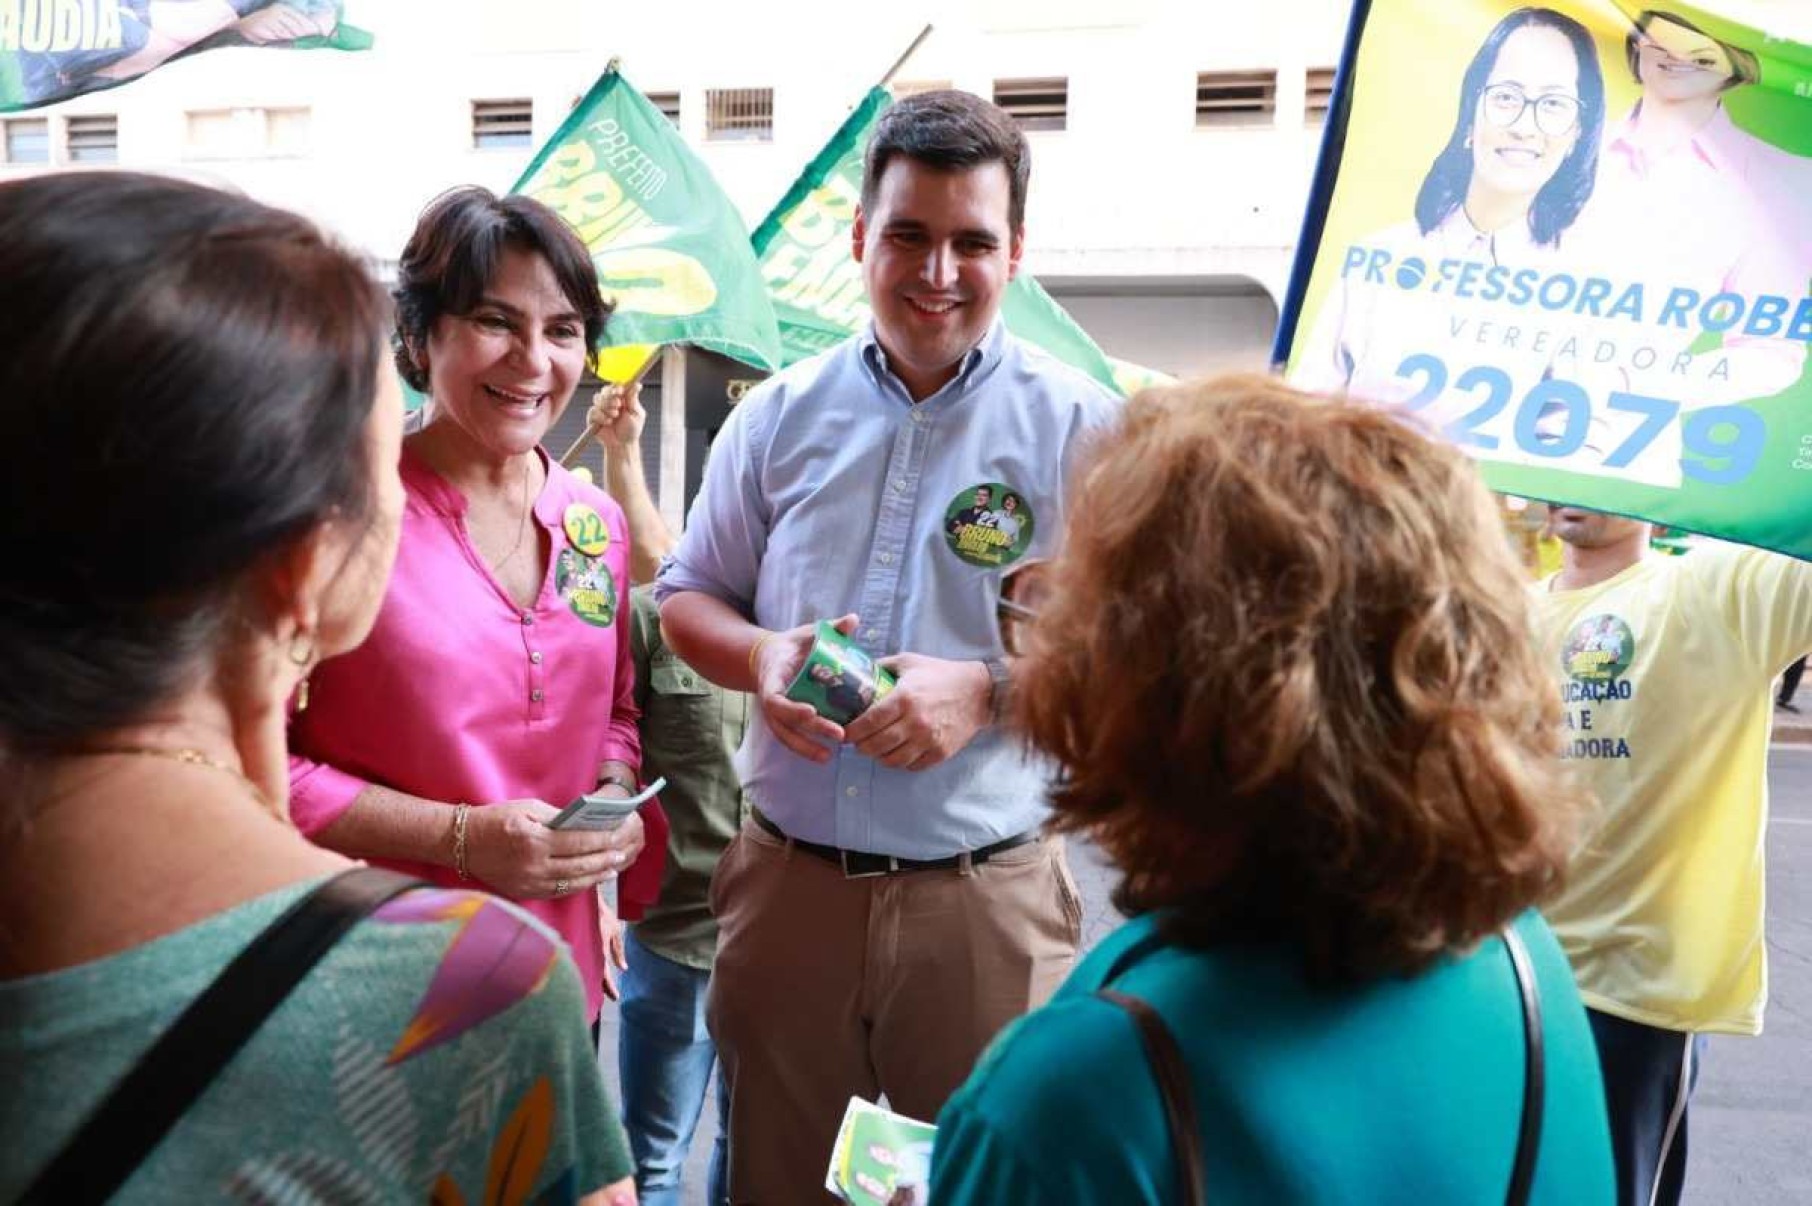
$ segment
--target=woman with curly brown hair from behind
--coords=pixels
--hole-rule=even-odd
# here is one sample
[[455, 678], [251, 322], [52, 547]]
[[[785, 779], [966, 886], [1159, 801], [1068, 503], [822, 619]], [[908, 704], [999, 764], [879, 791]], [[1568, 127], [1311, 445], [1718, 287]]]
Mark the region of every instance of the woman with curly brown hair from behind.
[[[1614, 1186], [1595, 1050], [1566, 961], [1534, 908], [1558, 883], [1582, 800], [1557, 763], [1559, 702], [1531, 647], [1524, 586], [1487, 493], [1463, 456], [1383, 413], [1300, 394], [1256, 376], [1144, 392], [1082, 480], [1062, 557], [1015, 582], [1001, 608], [1008, 650], [1016, 650], [1014, 719], [1032, 745], [1062, 765], [1053, 826], [1092, 838], [1123, 873], [1116, 900], [1134, 919], [1096, 948], [1049, 1004], [1007, 1030], [941, 1114], [930, 1197], [938, 1203], [1193, 1201], [1205, 1181], [1215, 1202], [1610, 1202]], [[1181, 1091], [1159, 1088], [1171, 1067]]]

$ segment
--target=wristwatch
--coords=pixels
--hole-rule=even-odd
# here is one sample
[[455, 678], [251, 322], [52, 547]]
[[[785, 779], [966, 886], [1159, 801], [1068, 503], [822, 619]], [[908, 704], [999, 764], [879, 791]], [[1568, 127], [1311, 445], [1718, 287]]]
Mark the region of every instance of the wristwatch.
[[989, 702], [991, 723], [999, 724], [1005, 716], [1012, 685], [1007, 663], [1002, 658], [989, 658], [984, 660], [991, 682]]
[[617, 786], [627, 792], [630, 796], [634, 796], [639, 789], [633, 779], [618, 772], [611, 772], [600, 775], [594, 789], [609, 785]]

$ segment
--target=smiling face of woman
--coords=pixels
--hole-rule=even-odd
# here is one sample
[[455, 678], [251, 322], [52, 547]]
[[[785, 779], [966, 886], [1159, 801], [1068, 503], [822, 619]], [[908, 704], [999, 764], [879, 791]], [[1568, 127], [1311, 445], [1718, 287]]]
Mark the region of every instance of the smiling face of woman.
[[1567, 36], [1550, 27], [1530, 25], [1518, 29], [1504, 41], [1477, 101], [1471, 138], [1473, 163], [1472, 191], [1523, 199], [1528, 203], [1552, 179], [1573, 149], [1579, 136], [1579, 65]]
[[1728, 53], [1716, 40], [1660, 17], [1654, 17], [1637, 37], [1637, 73], [1645, 95], [1669, 102], [1694, 100], [1715, 95], [1725, 89], [1737, 75]]
[[505, 250], [491, 281], [469, 314], [440, 316], [430, 334], [427, 353], [431, 392], [437, 412], [444, 412], [486, 458], [499, 459], [525, 454], [536, 446], [564, 409], [583, 373], [587, 347], [582, 316], [564, 293], [548, 261], [538, 253], [514, 247]]

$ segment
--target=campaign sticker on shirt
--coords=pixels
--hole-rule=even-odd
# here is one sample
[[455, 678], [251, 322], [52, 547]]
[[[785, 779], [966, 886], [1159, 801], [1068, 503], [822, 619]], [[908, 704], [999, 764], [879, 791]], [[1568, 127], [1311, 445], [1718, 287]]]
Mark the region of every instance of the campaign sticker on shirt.
[[573, 549], [589, 557], [599, 556], [609, 548], [610, 536], [607, 526], [595, 510], [585, 503], [576, 502], [567, 506], [563, 514], [563, 527]]
[[618, 591], [611, 572], [601, 557], [587, 557], [570, 548], [561, 550], [556, 567], [556, 584], [558, 595], [582, 621], [597, 627], [609, 627], [615, 619], [618, 605]]
[[1562, 648], [1561, 658], [1563, 671], [1576, 682], [1587, 683], [1615, 682], [1624, 678], [1634, 660], [1636, 645], [1632, 630], [1619, 616], [1604, 613], [1586, 618], [1573, 627]]
[[947, 507], [945, 521], [946, 541], [959, 558], [971, 564], [987, 568], [1000, 568], [1018, 560], [1029, 546], [1033, 535], [1034, 517], [1022, 494], [1002, 482], [977, 484], [962, 491]]

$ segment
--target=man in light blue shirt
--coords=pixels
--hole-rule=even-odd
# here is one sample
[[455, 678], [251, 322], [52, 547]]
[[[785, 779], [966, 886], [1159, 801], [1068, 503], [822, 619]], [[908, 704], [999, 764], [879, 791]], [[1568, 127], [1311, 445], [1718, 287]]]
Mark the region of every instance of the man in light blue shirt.
[[[1053, 550], [1064, 528], [1065, 480], [1092, 431], [1116, 420], [1117, 402], [1099, 384], [1013, 337], [999, 322], [1000, 301], [1020, 262], [1029, 156], [1024, 138], [1001, 110], [964, 92], [933, 92], [902, 100], [883, 115], [870, 142], [853, 242], [873, 310], [872, 325], [833, 350], [781, 373], [745, 397], [717, 438], [690, 524], [657, 583], [669, 645], [714, 682], [755, 693], [758, 705], [738, 761], [754, 815], [723, 858], [712, 886], [721, 939], [707, 1016], [731, 1085], [731, 1200], [796, 1203], [827, 1200], [822, 1175], [848, 1097], [886, 1095], [896, 1110], [930, 1120], [997, 1030], [1049, 994], [1073, 964], [1082, 916], [1060, 843], [1039, 837], [1047, 772], [995, 724], [1009, 684], [994, 613], [1003, 571]], [[823, 618], [832, 620], [898, 676], [897, 686], [844, 729], [784, 696]], [[1010, 533], [968, 518], [983, 489], [991, 503], [1012, 492], [1020, 525]]]

